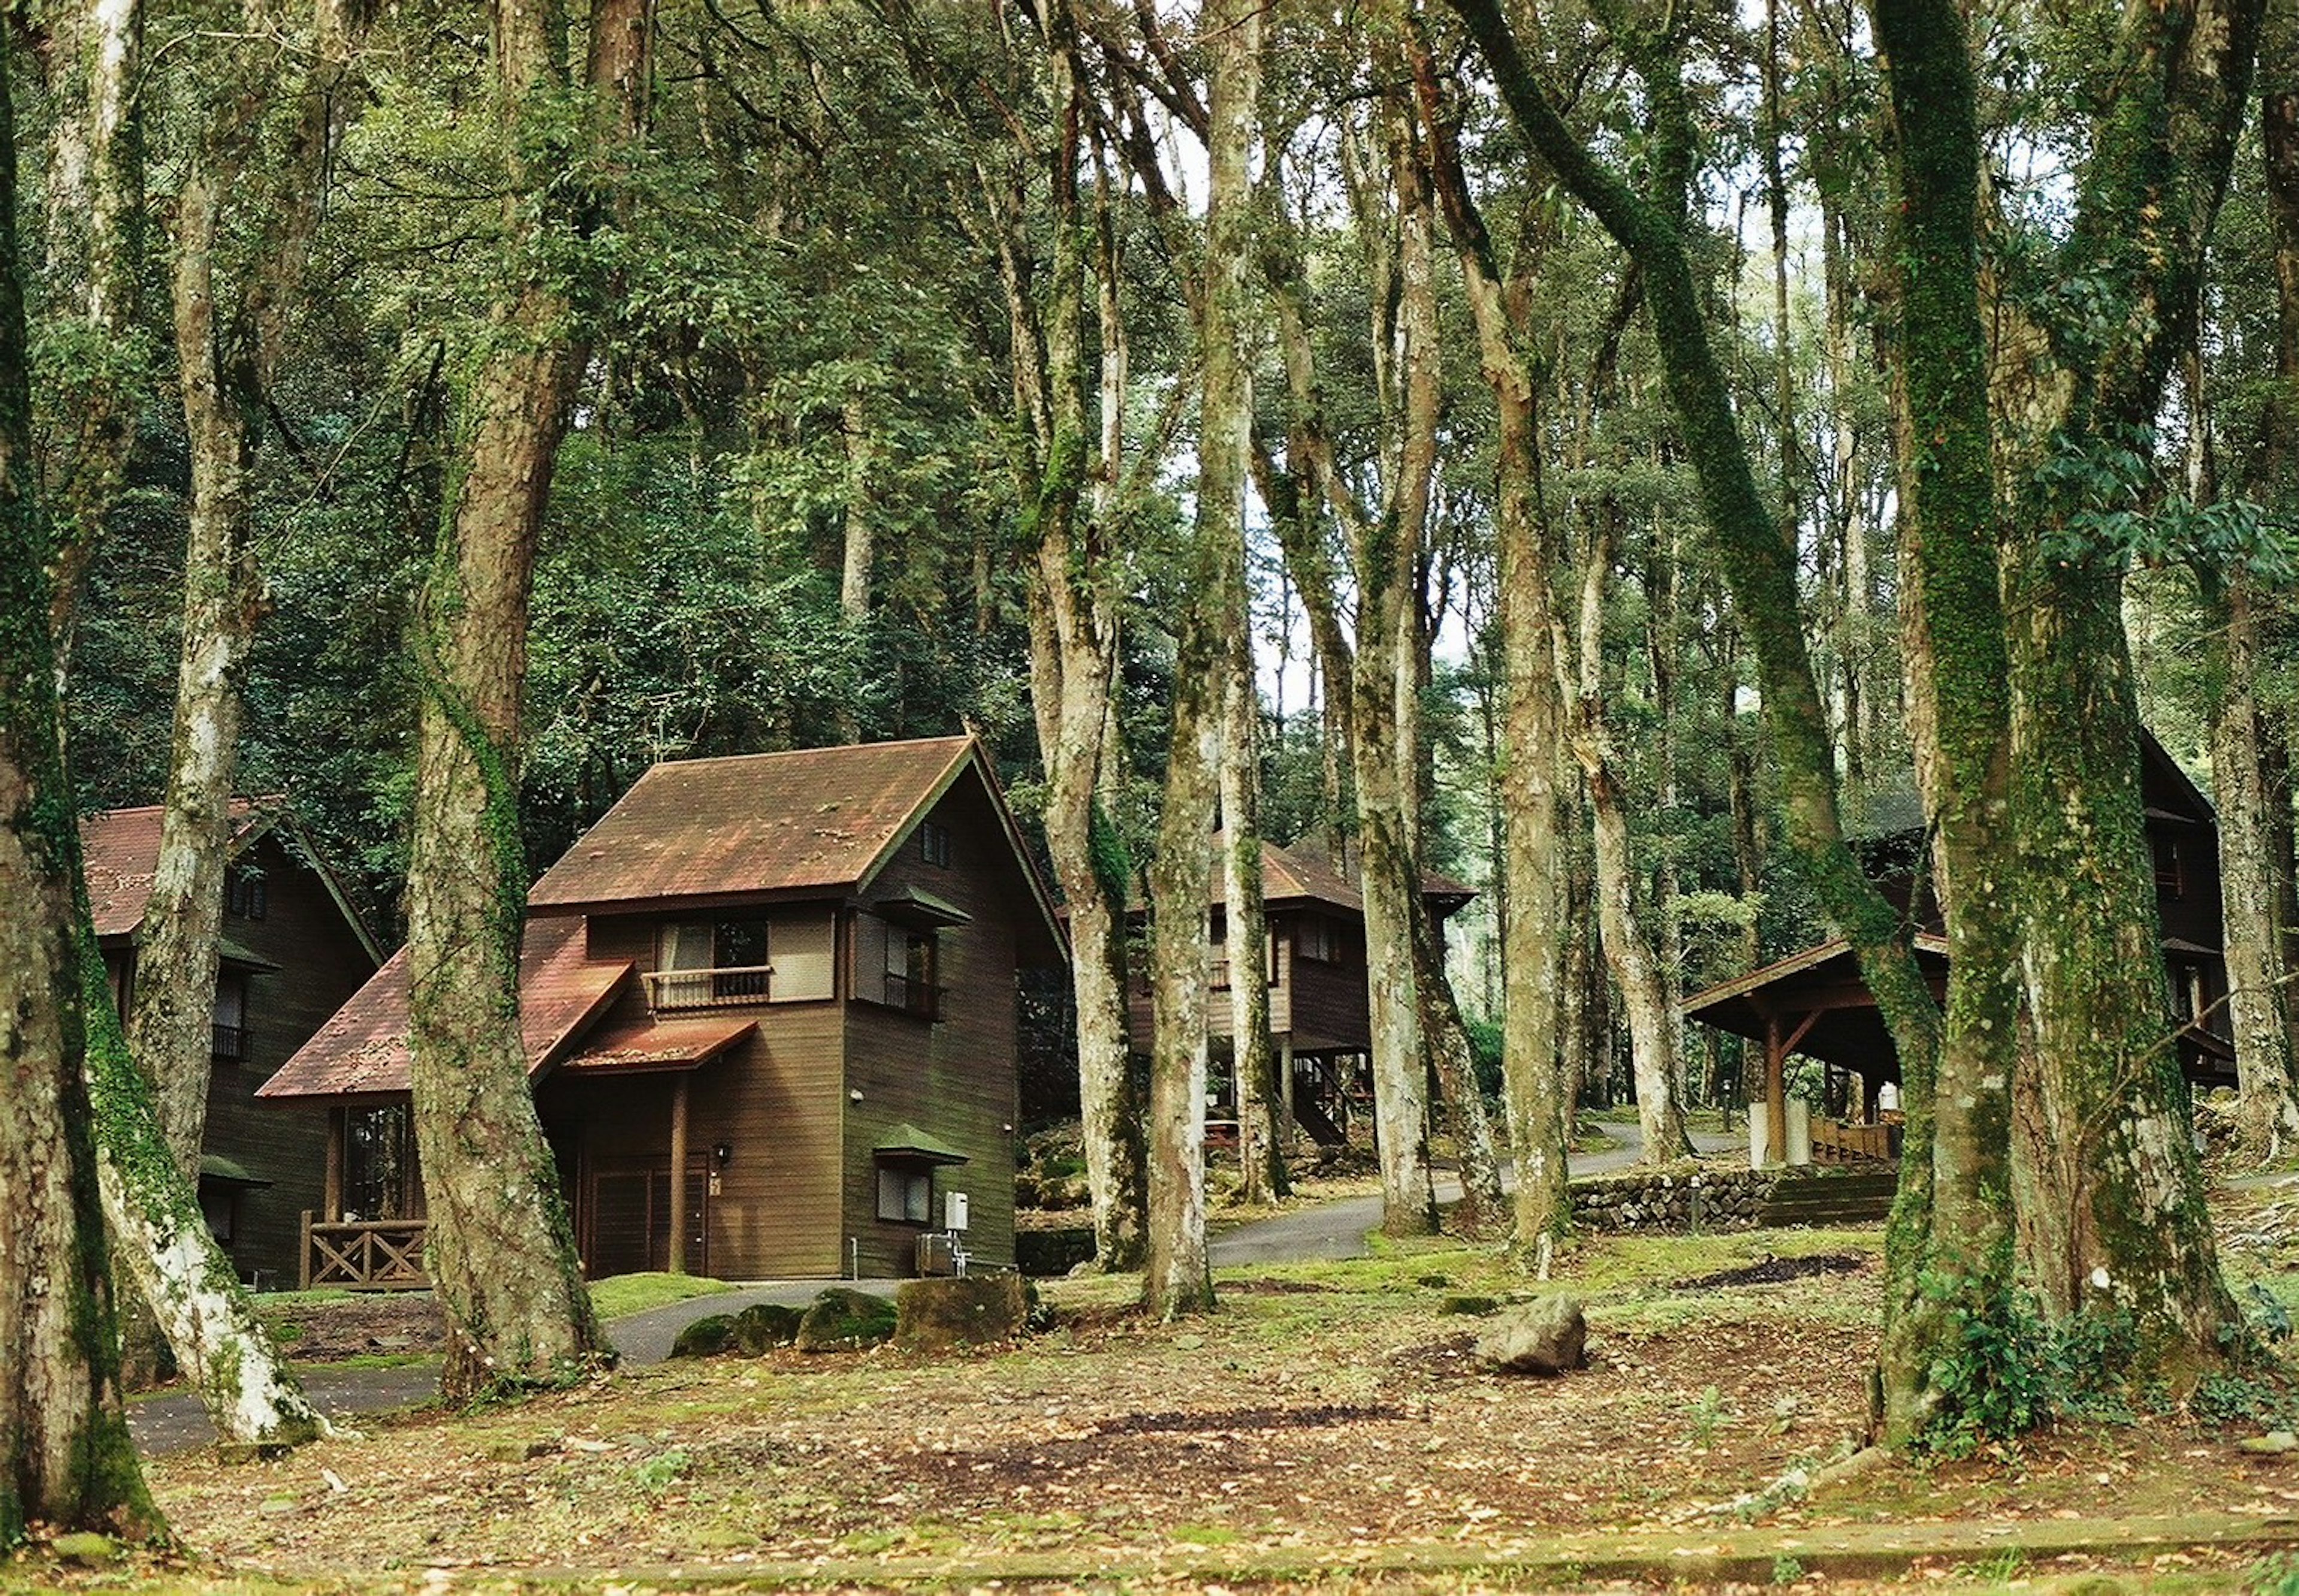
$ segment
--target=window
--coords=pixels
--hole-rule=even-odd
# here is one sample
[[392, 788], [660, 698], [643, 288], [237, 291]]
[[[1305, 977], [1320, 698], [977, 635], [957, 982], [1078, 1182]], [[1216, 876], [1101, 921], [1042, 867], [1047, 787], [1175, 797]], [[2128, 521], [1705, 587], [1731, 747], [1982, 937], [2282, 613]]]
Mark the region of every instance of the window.
[[1337, 962], [1340, 958], [1339, 940], [1331, 919], [1322, 915], [1307, 914], [1301, 917], [1294, 931], [1297, 957], [1328, 962]]
[[877, 1218], [885, 1221], [924, 1226], [931, 1223], [933, 1179], [931, 1168], [905, 1164], [882, 1163], [877, 1169]]
[[648, 980], [656, 1009], [695, 1008], [768, 1001], [772, 979], [768, 922], [763, 918], [665, 925], [659, 936], [658, 969]]
[[951, 858], [950, 835], [947, 827], [932, 821], [922, 823], [920, 829], [921, 854], [925, 864], [940, 867], [949, 867]]
[[268, 894], [265, 882], [260, 873], [242, 869], [234, 869], [228, 874], [226, 888], [226, 911], [230, 916], [254, 920], [265, 919], [268, 910]]
[[933, 932], [909, 930], [867, 912], [856, 916], [855, 997], [931, 1018], [939, 1018], [938, 951]]
[[416, 1158], [409, 1104], [396, 1103], [346, 1109], [342, 1218], [347, 1221], [416, 1218]]
[[2158, 833], [2151, 840], [2156, 885], [2160, 894], [2176, 899], [2183, 897], [2185, 885], [2181, 858], [2177, 837]]
[[218, 1060], [235, 1061], [245, 1057], [246, 1040], [245, 1016], [246, 977], [243, 975], [227, 972], [219, 975], [212, 1013], [212, 1057]]

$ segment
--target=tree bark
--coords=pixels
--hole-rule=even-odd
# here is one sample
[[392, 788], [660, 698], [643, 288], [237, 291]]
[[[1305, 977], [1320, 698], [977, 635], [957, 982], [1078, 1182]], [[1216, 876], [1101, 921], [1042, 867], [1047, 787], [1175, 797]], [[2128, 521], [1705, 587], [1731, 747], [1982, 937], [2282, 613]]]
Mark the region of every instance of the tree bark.
[[[1189, 589], [1216, 601], [1187, 606], [1178, 623], [1171, 736], [1158, 857], [1151, 869], [1153, 1036], [1149, 1243], [1143, 1300], [1162, 1318], [1209, 1309], [1214, 1304], [1205, 1234], [1204, 1129], [1212, 829], [1220, 786], [1224, 684], [1246, 654], [1245, 498], [1251, 453], [1252, 393], [1245, 276], [1250, 261], [1249, 159], [1257, 127], [1264, 17], [1253, 0], [1213, 0], [1204, 13], [1208, 69], [1208, 200], [1199, 321], [1203, 369], [1195, 527], [1186, 550]], [[1260, 944], [1240, 944], [1241, 926], [1230, 927], [1232, 979], [1260, 985]]]
[[[1131, 1066], [1125, 911], [1135, 872], [1106, 791], [1117, 790], [1125, 760], [1113, 705], [1121, 625], [1104, 558], [1108, 551], [1098, 523], [1081, 524], [1081, 505], [1090, 471], [1082, 322], [1086, 270], [1077, 177], [1083, 106], [1067, 12], [1049, 12], [1057, 137], [1048, 167], [1054, 216], [1054, 256], [1042, 308], [1033, 294], [1022, 223], [1000, 188], [984, 177], [982, 195], [1000, 235], [999, 262], [1012, 336], [1017, 431], [1035, 445], [1017, 467], [1025, 542], [1033, 561], [1027, 605], [1033, 711], [1049, 788], [1044, 819], [1049, 851], [1070, 916], [1073, 990], [1076, 1008], [1083, 1146], [1093, 1209], [1098, 1266], [1108, 1273], [1141, 1268], [1146, 1243], [1147, 1160], [1143, 1101]], [[1113, 475], [1116, 461], [1106, 458], [1101, 474]]]
[[1417, 33], [1409, 41], [1428, 153], [1430, 181], [1459, 256], [1485, 378], [1494, 392], [1498, 420], [1497, 486], [1498, 604], [1506, 732], [1498, 792], [1502, 819], [1503, 1068], [1506, 1110], [1515, 1168], [1514, 1243], [1521, 1259], [1532, 1254], [1541, 1238], [1561, 1239], [1570, 1221], [1566, 1124], [1572, 1089], [1564, 1076], [1566, 861], [1560, 798], [1564, 724], [1556, 584], [1560, 551], [1541, 496], [1538, 404], [1528, 348], [1534, 249], [1528, 244], [1506, 274], [1462, 170], [1453, 118], [1442, 102], [1433, 61]]
[[83, 966], [95, 958], [60, 732], [49, 583], [50, 546], [34, 503], [24, 284], [15, 210], [17, 186], [9, 35], [0, 29], [0, 1428], [10, 1439], [0, 1469], [0, 1549], [18, 1545], [33, 1522], [147, 1537], [165, 1529], [145, 1491], [125, 1418], [112, 1286], [106, 1269], [93, 1117], [83, 1071]]
[[[583, 316], [554, 278], [536, 276], [505, 285], [468, 403], [472, 419], [463, 475], [444, 525], [418, 628], [421, 703], [415, 829], [410, 861], [410, 1010], [414, 1118], [427, 1203], [428, 1262], [450, 1335], [442, 1393], [459, 1401], [494, 1388], [563, 1381], [599, 1360], [605, 1349], [576, 1259], [570, 1224], [528, 1090], [517, 984], [527, 880], [518, 814], [520, 722], [534, 546], [584, 360]], [[544, 121], [569, 82], [557, 7], [497, 0], [493, 31], [502, 135], [512, 193], [505, 212], [513, 236], [539, 226], [578, 240], [592, 222], [588, 201], [546, 203], [541, 220], [522, 221], [523, 202], [553, 175], [531, 164], [535, 139], [573, 136]], [[651, 16], [645, 0], [594, 0], [592, 17], [593, 137], [603, 154], [615, 151], [636, 127]]]
[[73, 387], [60, 408], [75, 420], [64, 460], [50, 462], [46, 478], [55, 485], [59, 534], [51, 563], [54, 577], [48, 601], [59, 683], [67, 682], [75, 643], [77, 602], [108, 516], [119, 495], [135, 439], [137, 411], [149, 380], [148, 345], [137, 318], [145, 222], [143, 121], [137, 86], [142, 76], [145, 12], [142, 0], [87, 0], [51, 9], [54, 100], [46, 250], [52, 282], [84, 285], [73, 326]]
[[[1224, 727], [1220, 781], [1224, 846], [1225, 944], [1229, 965], [1233, 1066], [1236, 1085], [1243, 1201], [1259, 1205], [1291, 1193], [1281, 1146], [1275, 1052], [1271, 1033], [1268, 927], [1265, 910], [1258, 802], [1259, 711], [1249, 628], [1240, 625], [1232, 637], [1224, 684]], [[1241, 558], [1232, 573], [1241, 580], [1245, 570]]]

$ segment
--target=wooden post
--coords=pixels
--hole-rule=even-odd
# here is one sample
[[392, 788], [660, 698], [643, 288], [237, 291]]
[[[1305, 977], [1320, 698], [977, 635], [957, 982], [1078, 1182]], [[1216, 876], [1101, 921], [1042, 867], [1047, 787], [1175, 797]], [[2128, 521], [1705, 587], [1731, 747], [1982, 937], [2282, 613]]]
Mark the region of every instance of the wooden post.
[[1765, 1163], [1785, 1165], [1787, 1115], [1785, 1092], [1785, 1060], [1787, 1049], [1777, 1016], [1766, 1016], [1766, 1078], [1768, 1129]]
[[[323, 1209], [326, 1223], [341, 1223], [343, 1210], [344, 1162], [347, 1131], [347, 1110], [340, 1105], [329, 1109], [325, 1168]], [[306, 1214], [307, 1229], [310, 1217]]]
[[1294, 1116], [1294, 1062], [1291, 1034], [1288, 1032], [1278, 1041], [1280, 1086], [1282, 1110], [1281, 1145], [1289, 1154], [1295, 1151], [1298, 1143], [1296, 1121]]
[[685, 1180], [689, 1133], [689, 1074], [682, 1071], [674, 1076], [670, 1131], [669, 1231], [667, 1270], [674, 1275], [686, 1273], [686, 1233], [687, 1224]]
[[301, 1215], [299, 1258], [299, 1290], [309, 1290], [311, 1285], [312, 1242], [311, 1235], [313, 1218], [311, 1209], [303, 1209]]

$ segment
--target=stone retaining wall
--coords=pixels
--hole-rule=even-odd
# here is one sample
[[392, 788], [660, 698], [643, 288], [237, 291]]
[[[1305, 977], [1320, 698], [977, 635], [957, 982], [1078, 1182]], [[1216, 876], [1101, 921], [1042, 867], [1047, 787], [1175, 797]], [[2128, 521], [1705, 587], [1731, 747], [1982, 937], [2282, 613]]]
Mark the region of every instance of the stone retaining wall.
[[1682, 1168], [1610, 1175], [1573, 1183], [1571, 1190], [1573, 1223], [1592, 1231], [1749, 1229], [1782, 1175], [1778, 1171], [1714, 1170]]

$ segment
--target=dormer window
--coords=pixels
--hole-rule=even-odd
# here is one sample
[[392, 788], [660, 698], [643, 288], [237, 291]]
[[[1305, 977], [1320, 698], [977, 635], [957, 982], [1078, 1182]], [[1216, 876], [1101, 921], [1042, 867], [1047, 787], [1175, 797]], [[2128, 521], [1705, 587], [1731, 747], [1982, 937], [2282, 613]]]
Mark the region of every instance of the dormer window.
[[930, 820], [921, 824], [919, 834], [922, 860], [928, 865], [943, 868], [949, 867], [951, 861], [951, 842], [949, 827]]
[[265, 881], [260, 873], [236, 868], [227, 874], [225, 912], [229, 916], [260, 921], [267, 917], [268, 897]]

